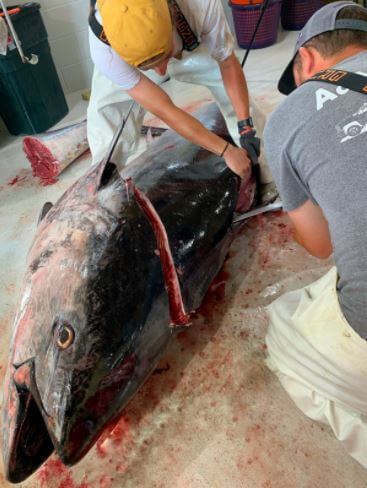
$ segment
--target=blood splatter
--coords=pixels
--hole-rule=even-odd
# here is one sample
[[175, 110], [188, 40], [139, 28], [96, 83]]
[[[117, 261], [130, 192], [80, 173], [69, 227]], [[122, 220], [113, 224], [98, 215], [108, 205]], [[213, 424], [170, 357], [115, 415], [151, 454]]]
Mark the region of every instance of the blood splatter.
[[13, 186], [17, 184], [21, 179], [20, 180], [19, 176], [14, 177], [10, 182], [8, 182], [9, 187], [10, 186]]
[[46, 483], [48, 483], [53, 476], [60, 476], [64, 474], [66, 469], [65, 467], [60, 460], [53, 460], [51, 459], [45, 463], [43, 467], [41, 467], [37, 474], [39, 480], [42, 486]]
[[91, 488], [86, 479], [79, 483], [74, 482], [71, 471], [62, 463], [60, 459], [50, 459], [37, 471], [37, 476], [39, 483], [40, 488], [46, 488], [51, 485], [52, 482], [58, 482], [57, 488]]
[[117, 424], [111, 429], [111, 425], [106, 429], [97, 442], [96, 445], [97, 452], [100, 458], [105, 458], [109, 453], [109, 447], [111, 446], [111, 442], [115, 446], [124, 442], [129, 443], [132, 439], [131, 435], [131, 431], [128, 419], [124, 416], [119, 419]]
[[198, 309], [196, 313], [205, 317], [209, 320], [213, 318], [215, 308], [218, 304], [223, 303], [225, 298], [226, 284], [230, 277], [229, 273], [223, 269], [216, 277], [210, 287], [201, 305]]
[[32, 176], [31, 171], [26, 169], [22, 169], [18, 174], [7, 183], [8, 186], [14, 186], [16, 185], [23, 186], [28, 183], [32, 184], [34, 182], [34, 178]]
[[99, 480], [99, 482], [100, 488], [110, 488], [112, 485], [113, 480], [115, 479], [107, 475], [103, 475]]
[[105, 437], [101, 438], [97, 441], [96, 446], [97, 452], [100, 458], [104, 459], [107, 455], [107, 450], [105, 446], [104, 445]]

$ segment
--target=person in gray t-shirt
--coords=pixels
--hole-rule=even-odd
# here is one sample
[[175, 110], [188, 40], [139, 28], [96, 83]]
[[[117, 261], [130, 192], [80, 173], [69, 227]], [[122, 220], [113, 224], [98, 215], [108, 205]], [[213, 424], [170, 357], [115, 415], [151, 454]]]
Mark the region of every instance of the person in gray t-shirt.
[[[289, 214], [302, 245], [313, 255], [325, 259], [333, 252], [339, 276], [338, 293], [342, 310], [349, 323], [363, 338], [367, 339], [367, 162], [366, 158], [367, 140], [367, 95], [321, 82], [313, 81], [301, 86], [290, 95], [271, 116], [265, 131], [265, 148], [270, 167], [283, 201], [284, 208]], [[353, 44], [324, 58], [319, 54], [316, 47], [302, 47], [295, 59], [296, 78], [310, 77], [310, 69], [315, 73], [332, 66], [352, 72], [363, 72], [367, 77], [367, 34], [355, 30], [357, 38], [365, 38], [365, 45]], [[310, 52], [317, 53], [316, 64], [308, 68], [307, 64], [315, 62], [310, 59]], [[310, 45], [317, 46], [315, 37]], [[330, 46], [330, 42], [326, 37], [325, 46]], [[356, 6], [354, 10], [361, 11], [365, 10]]]
[[[334, 2], [318, 10], [305, 26], [298, 37], [294, 56], [280, 79], [278, 89], [288, 96], [272, 114], [265, 129], [264, 138], [266, 156], [286, 211], [294, 227], [295, 239], [311, 254], [320, 258], [326, 258], [333, 254], [336, 266], [319, 281], [303, 289], [284, 295], [271, 304], [268, 311], [270, 323], [266, 339], [269, 353], [268, 364], [278, 375], [283, 385], [299, 407], [311, 418], [329, 422], [335, 433], [346, 445], [353, 457], [367, 467], [367, 451], [360, 446], [367, 445], [367, 212], [367, 94], [319, 81], [307, 81], [317, 73], [330, 68], [335, 68], [367, 76], [367, 9], [352, 2]], [[340, 418], [329, 418], [332, 409], [340, 413]]]

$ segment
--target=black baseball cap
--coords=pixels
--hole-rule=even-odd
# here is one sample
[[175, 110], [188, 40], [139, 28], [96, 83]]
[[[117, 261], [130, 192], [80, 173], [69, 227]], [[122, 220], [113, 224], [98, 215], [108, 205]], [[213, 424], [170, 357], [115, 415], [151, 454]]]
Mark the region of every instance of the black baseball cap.
[[338, 1], [326, 5], [314, 13], [300, 32], [296, 42], [294, 54], [291, 60], [284, 71], [278, 83], [278, 90], [283, 94], [287, 95], [296, 89], [296, 86], [293, 74], [293, 62], [300, 47], [313, 38], [323, 33], [340, 29], [345, 29], [358, 30], [367, 32], [367, 22], [356, 19], [341, 19], [337, 20], [337, 15], [343, 8], [352, 6], [356, 8], [361, 8], [367, 11], [367, 9], [351, 1]]

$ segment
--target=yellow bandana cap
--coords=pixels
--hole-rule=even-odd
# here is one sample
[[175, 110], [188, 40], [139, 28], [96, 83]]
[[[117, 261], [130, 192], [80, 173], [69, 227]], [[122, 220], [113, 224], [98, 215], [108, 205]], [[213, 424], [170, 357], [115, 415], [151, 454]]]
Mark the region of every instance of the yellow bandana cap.
[[133, 66], [138, 66], [148, 60], [156, 56], [169, 53], [172, 43], [172, 23], [167, 0], [97, 0], [98, 9], [102, 18], [103, 29], [108, 40], [111, 46], [121, 57], [124, 61]]

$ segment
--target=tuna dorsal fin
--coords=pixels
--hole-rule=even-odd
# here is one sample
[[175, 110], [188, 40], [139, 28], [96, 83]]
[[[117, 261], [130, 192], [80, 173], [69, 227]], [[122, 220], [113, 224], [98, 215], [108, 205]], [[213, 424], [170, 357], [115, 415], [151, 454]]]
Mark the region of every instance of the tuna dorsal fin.
[[46, 202], [43, 206], [38, 219], [38, 224], [40, 224], [40, 223], [52, 207], [54, 205], [50, 202]]
[[116, 179], [116, 175], [122, 180], [115, 164], [110, 162], [112, 157], [118, 141], [123, 131], [130, 114], [134, 107], [136, 102], [133, 99], [132, 101], [126, 115], [117, 131], [115, 132], [105, 157], [99, 165], [97, 174], [98, 178], [97, 183], [97, 191], [101, 188], [105, 186], [112, 181]]
[[108, 162], [103, 165], [101, 165], [101, 167], [97, 177], [98, 178], [97, 185], [97, 191], [105, 187], [113, 181], [117, 179], [121, 179], [121, 177], [118, 170], [116, 165], [112, 162]]

